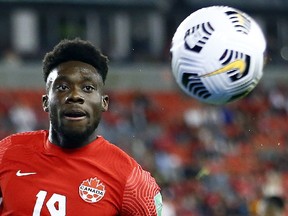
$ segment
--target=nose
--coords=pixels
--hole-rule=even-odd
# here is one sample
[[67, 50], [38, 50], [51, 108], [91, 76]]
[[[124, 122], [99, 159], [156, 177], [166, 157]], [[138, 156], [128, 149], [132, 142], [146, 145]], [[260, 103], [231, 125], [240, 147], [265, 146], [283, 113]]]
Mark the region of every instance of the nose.
[[76, 91], [71, 92], [66, 98], [65, 101], [67, 103], [76, 103], [83, 104], [84, 102], [84, 98]]

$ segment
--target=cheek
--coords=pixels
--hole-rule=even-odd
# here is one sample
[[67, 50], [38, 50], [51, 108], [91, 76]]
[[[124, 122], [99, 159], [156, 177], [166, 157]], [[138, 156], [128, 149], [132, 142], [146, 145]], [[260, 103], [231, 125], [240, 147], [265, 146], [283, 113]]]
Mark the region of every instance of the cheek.
[[58, 113], [59, 108], [61, 105], [60, 99], [59, 101], [57, 98], [53, 97], [51, 97], [48, 104], [50, 115], [50, 116], [54, 116], [54, 117], [58, 115], [57, 113]]
[[95, 98], [95, 100], [90, 102], [90, 106], [92, 111], [94, 115], [95, 116], [99, 116], [101, 114], [102, 110], [102, 101], [99, 99], [96, 100]]
[[65, 95], [61, 94], [58, 94], [54, 92], [50, 92], [49, 96], [49, 100], [50, 106], [59, 106], [64, 103], [64, 101]]
[[91, 107], [96, 107], [101, 105], [102, 103], [102, 95], [101, 97], [100, 93], [96, 93], [89, 96], [86, 96], [85, 98], [85, 102], [88, 104], [89, 103]]
[[56, 121], [57, 120], [59, 115], [58, 116], [58, 111], [57, 106], [56, 106], [52, 104], [50, 104], [49, 110], [49, 114], [50, 118], [52, 121]]
[[94, 112], [100, 112], [102, 109], [102, 105], [101, 101], [97, 101], [99, 102], [93, 102], [95, 103], [91, 104], [91, 106]]

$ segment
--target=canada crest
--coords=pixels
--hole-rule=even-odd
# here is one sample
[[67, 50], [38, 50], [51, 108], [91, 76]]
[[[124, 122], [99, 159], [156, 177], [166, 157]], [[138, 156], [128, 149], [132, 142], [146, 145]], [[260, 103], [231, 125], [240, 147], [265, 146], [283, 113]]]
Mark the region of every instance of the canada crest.
[[89, 203], [95, 203], [101, 200], [104, 196], [106, 191], [105, 190], [105, 185], [96, 177], [95, 177], [83, 181], [80, 185], [79, 188], [79, 194], [81, 198], [85, 201]]

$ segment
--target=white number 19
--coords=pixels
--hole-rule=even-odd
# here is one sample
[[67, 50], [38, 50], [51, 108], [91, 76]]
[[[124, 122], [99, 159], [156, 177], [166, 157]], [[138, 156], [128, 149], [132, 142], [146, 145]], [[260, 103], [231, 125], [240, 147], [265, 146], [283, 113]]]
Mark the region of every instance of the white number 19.
[[[54, 193], [47, 202], [46, 204], [47, 208], [48, 209], [51, 216], [65, 216], [66, 214], [66, 197], [62, 195]], [[47, 195], [47, 191], [42, 191], [42, 190], [36, 195], [37, 199], [34, 207], [33, 216], [40, 216], [40, 213], [44, 203], [44, 201]], [[56, 207], [57, 205], [57, 209]]]

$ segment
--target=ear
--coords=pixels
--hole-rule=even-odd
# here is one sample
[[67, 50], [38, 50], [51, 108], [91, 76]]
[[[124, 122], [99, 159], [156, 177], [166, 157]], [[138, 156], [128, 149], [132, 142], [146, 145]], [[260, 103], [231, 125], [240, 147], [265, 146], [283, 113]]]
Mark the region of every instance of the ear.
[[42, 105], [43, 109], [45, 112], [49, 112], [48, 103], [49, 99], [47, 95], [43, 95], [42, 98]]
[[108, 95], [103, 95], [102, 98], [102, 112], [104, 112], [108, 110], [109, 100], [109, 99]]

